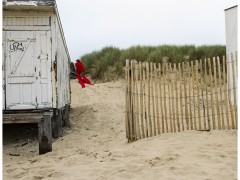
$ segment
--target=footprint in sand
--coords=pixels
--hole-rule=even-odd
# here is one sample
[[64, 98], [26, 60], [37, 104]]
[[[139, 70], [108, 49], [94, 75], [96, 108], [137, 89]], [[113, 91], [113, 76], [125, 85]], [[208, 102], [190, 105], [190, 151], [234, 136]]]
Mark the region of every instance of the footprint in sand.
[[60, 172], [53, 172], [49, 174], [48, 177], [52, 177], [56, 178], [60, 177], [64, 175], [64, 173]]
[[54, 170], [52, 169], [44, 169], [37, 172], [42, 176], [43, 176], [50, 173], [54, 172]]
[[45, 178], [41, 176], [33, 176], [33, 180], [40, 180]]
[[152, 159], [148, 160], [146, 160], [147, 163], [152, 167], [153, 167], [166, 164], [171, 163], [169, 162], [177, 160], [180, 156], [179, 154], [170, 154], [160, 157], [156, 157]]
[[80, 162], [76, 159], [72, 159], [68, 161], [63, 164], [67, 166], [77, 165], [78, 162]]
[[13, 172], [18, 168], [10, 168], [12, 169], [8, 169], [7, 172], [9, 173]]
[[42, 159], [37, 159], [39, 158], [30, 160], [28, 161], [32, 164], [39, 161], [40, 160]]
[[26, 173], [27, 175], [28, 171], [23, 171], [25, 172], [22, 172], [12, 177], [17, 178], [22, 178]]

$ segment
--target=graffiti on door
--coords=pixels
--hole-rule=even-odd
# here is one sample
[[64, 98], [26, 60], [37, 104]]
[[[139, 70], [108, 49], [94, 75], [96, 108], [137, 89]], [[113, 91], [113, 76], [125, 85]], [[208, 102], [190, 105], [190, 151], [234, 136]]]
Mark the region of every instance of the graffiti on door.
[[24, 48], [22, 43], [17, 42], [13, 42], [13, 43], [9, 45], [10, 52], [13, 52], [19, 50], [24, 51]]

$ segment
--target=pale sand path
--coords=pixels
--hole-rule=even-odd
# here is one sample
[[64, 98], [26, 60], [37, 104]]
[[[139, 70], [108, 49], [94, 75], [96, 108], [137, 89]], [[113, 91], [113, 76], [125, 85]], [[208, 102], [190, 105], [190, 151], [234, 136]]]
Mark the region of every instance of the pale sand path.
[[[35, 179], [83, 180], [88, 179], [140, 179], [144, 180], [148, 179], [152, 180], [159, 179], [173, 179], [203, 179], [230, 180], [237, 179], [237, 131], [233, 130], [227, 131], [228, 130], [205, 132], [191, 131], [187, 131], [179, 133], [167, 133], [156, 137], [144, 139], [133, 143], [128, 144], [125, 136], [125, 92], [124, 81], [120, 81], [107, 83], [98, 84], [82, 89], [75, 79], [71, 81], [72, 93], [72, 105], [73, 109], [70, 115], [70, 120], [73, 128], [65, 131], [63, 137], [56, 140], [53, 144], [53, 152], [42, 155], [37, 155], [37, 141], [32, 142], [29, 146], [21, 147], [21, 156], [8, 156], [8, 152], [17, 151], [16, 144], [3, 146], [3, 179], [9, 180], [16, 179], [28, 180]], [[35, 150], [35, 154], [29, 152]]]

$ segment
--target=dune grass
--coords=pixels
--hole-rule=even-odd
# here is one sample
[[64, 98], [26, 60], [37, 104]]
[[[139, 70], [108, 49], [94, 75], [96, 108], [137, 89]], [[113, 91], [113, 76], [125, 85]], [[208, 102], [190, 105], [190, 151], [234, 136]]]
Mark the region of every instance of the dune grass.
[[92, 79], [104, 79], [108, 81], [113, 79], [105, 77], [111, 75], [114, 80], [114, 77], [122, 77], [124, 74], [123, 68], [125, 64], [126, 59], [135, 59], [138, 61], [149, 61], [159, 63], [165, 62], [174, 63], [187, 62], [189, 61], [220, 56], [220, 57], [226, 54], [226, 49], [225, 45], [201, 45], [203, 46], [185, 45], [180, 46], [172, 45], [163, 45], [159, 46], [134, 46], [127, 49], [120, 49], [116, 47], [111, 47], [113, 46], [106, 47], [99, 51], [95, 51], [91, 53], [83, 55], [81, 58], [86, 68], [86, 73], [90, 75]]

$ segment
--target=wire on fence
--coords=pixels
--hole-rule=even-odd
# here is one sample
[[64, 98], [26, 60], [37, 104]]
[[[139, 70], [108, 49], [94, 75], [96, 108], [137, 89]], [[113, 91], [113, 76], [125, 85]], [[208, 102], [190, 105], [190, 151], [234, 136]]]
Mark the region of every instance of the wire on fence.
[[[160, 123], [162, 123], [162, 132], [168, 131], [175, 132], [177, 127], [180, 132], [180, 126], [174, 126], [182, 124], [182, 130], [191, 128], [192, 129], [200, 129], [208, 127], [210, 129], [221, 129], [226, 127], [236, 129], [238, 119], [236, 97], [237, 85], [234, 74], [237, 76], [235, 64], [237, 64], [237, 56], [235, 61], [232, 54], [230, 61], [226, 62], [224, 56], [221, 63], [219, 56], [211, 62], [210, 58], [194, 62], [178, 63], [178, 68], [176, 63], [159, 63], [139, 62], [132, 60], [130, 65], [128, 59], [126, 62], [126, 131], [129, 140], [136, 140], [141, 129], [142, 133], [141, 137], [145, 137], [144, 132], [146, 131], [146, 137], [156, 135], [156, 128], [160, 134]], [[160, 117], [161, 122], [158, 121]], [[142, 126], [140, 129], [140, 123]]]

